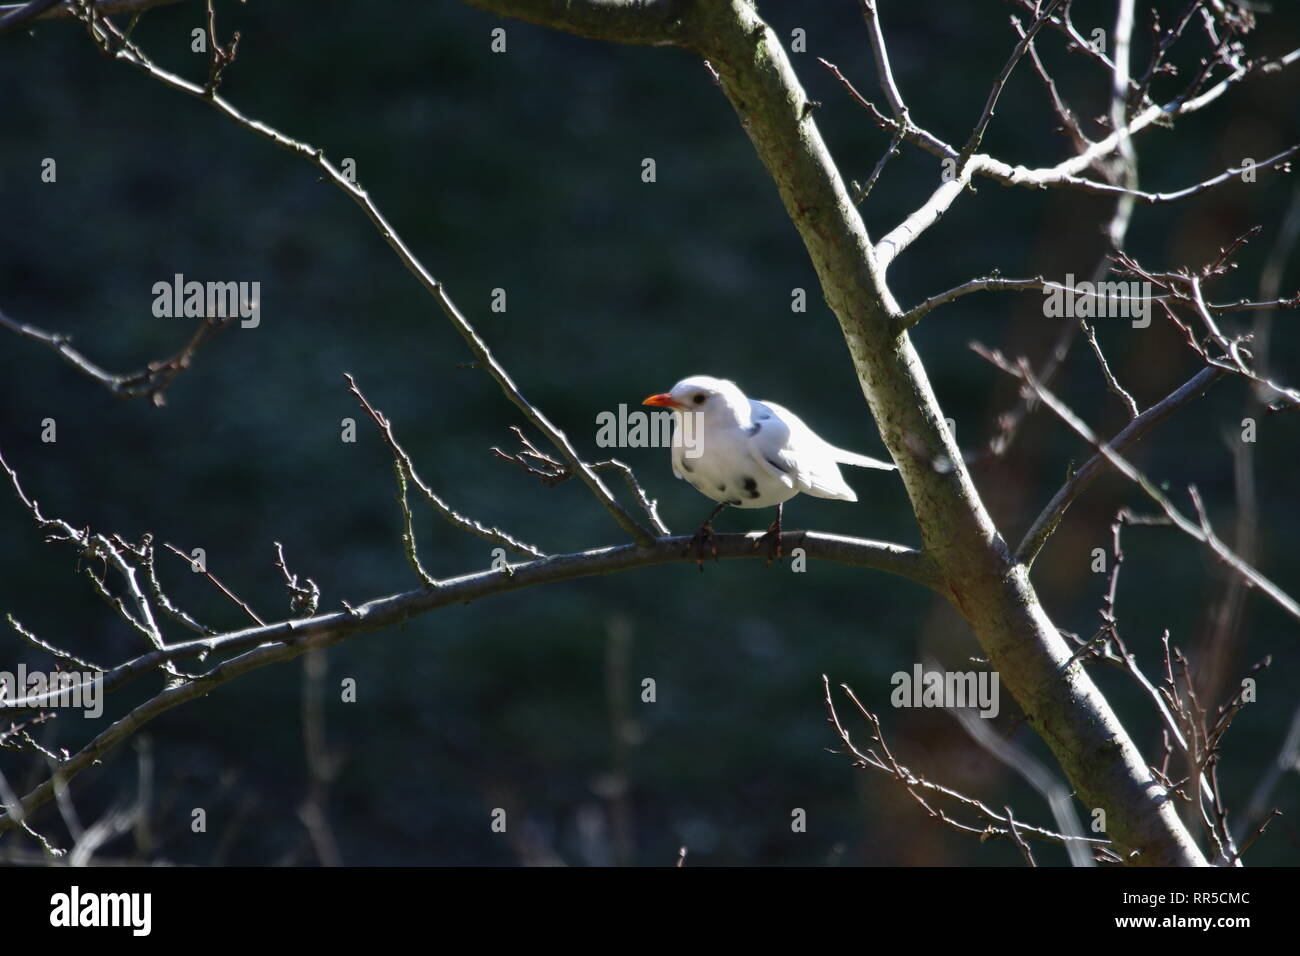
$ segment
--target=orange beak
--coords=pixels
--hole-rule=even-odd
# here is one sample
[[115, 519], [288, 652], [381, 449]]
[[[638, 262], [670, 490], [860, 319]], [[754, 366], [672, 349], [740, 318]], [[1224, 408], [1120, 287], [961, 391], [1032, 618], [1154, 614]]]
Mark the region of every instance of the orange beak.
[[643, 400], [642, 405], [659, 406], [673, 408], [681, 408], [686, 407], [676, 401], [667, 393], [659, 393], [650, 396]]

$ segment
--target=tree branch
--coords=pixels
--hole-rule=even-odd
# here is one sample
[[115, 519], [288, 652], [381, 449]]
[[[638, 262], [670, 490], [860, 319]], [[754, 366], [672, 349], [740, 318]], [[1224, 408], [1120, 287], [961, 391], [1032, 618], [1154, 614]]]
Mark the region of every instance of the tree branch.
[[634, 45], [679, 45], [684, 38], [683, 22], [691, 4], [682, 0], [559, 0], [466, 0], [468, 5], [493, 13], [594, 39]]
[[860, 0], [864, 20], [867, 26], [879, 77], [881, 88], [885, 95], [895, 120], [904, 125], [909, 124], [909, 113], [893, 76], [891, 66], [875, 0]]
[[1008, 362], [997, 353], [984, 350], [980, 353], [999, 368], [1022, 381], [1066, 424], [1082, 438], [1098, 450], [1113, 467], [1140, 488], [1165, 514], [1178, 529], [1209, 547], [1216, 556], [1296, 620], [1300, 620], [1300, 603], [1238, 556], [1219, 539], [1210, 525], [1195, 485], [1188, 489], [1197, 517], [1196, 523], [1184, 516], [1152, 482], [1125, 459], [1119, 456], [1112, 445], [1101, 441], [1083, 421], [1034, 377], [1023, 361], [1018, 365]]
[[[1180, 97], [1162, 106], [1153, 104], [1107, 136], [1072, 157], [1050, 167], [1031, 168], [1009, 164], [985, 153], [966, 155], [910, 123], [906, 126], [884, 116], [850, 86], [854, 98], [868, 110], [879, 125], [939, 157], [958, 161], [954, 177], [943, 182], [923, 205], [874, 245], [877, 267], [883, 270], [924, 231], [937, 222], [977, 174], [1005, 184], [1030, 188], [1059, 187], [1106, 194], [1119, 193], [1153, 204], [1188, 197], [1232, 178], [1233, 169], [1209, 181], [1171, 194], [1140, 193], [1128, 187], [1117, 187], [1084, 178], [1081, 174], [1102, 159], [1124, 149], [1124, 144], [1142, 129], [1203, 109], [1253, 72], [1280, 69], [1300, 60], [1300, 47], [1275, 61], [1254, 61], [1241, 65], [1213, 86], [1193, 98]], [[1290, 152], [1274, 157], [1270, 162], [1284, 162]], [[838, 75], [838, 70], [823, 62]]]
[[981, 115], [959, 158], [959, 168], [965, 165], [981, 144], [986, 129], [994, 114], [997, 102], [1011, 73], [1023, 57], [1035, 36], [1063, 0], [1050, 0], [1046, 7], [1036, 17], [1027, 31], [1023, 33], [1012, 53], [994, 82]]
[[942, 579], [942, 590], [972, 626], [993, 665], [1055, 755], [1086, 806], [1106, 808], [1113, 841], [1125, 860], [1150, 865], [1204, 865], [1204, 858], [1161, 787], [1111, 709], [1086, 673], [1060, 674], [1071, 652], [1041, 607], [1023, 568], [1016, 566], [977, 493], [914, 347], [895, 325], [901, 312], [884, 279], [888, 253], [873, 245], [827, 148], [782, 44], [747, 2], [699, 3], [691, 26], [696, 44], [718, 72], [719, 83], [771, 177], [816, 269], [826, 300], [838, 320], [871, 412], [899, 469], [926, 547]]
[[[1065, 482], [1045, 506], [1023, 537], [1015, 552], [1016, 560], [1030, 567], [1070, 506], [1097, 477], [1111, 466], [1111, 461], [1099, 450]], [[1222, 369], [1209, 367], [1202, 369], [1179, 388], [1133, 420], [1105, 445], [1114, 451], [1123, 451], [1143, 438], [1157, 425], [1202, 395], [1228, 372]]]
[[[960, 832], [979, 836], [981, 840], [1006, 837], [1017, 838], [1013, 830], [1018, 829], [1038, 839], [1072, 848], [1078, 846], [1099, 850], [1111, 846], [1107, 840], [1053, 831], [1012, 821], [1009, 809], [1003, 817], [982, 802], [941, 784], [928, 780], [898, 762], [885, 740], [878, 716], [867, 709], [846, 683], [839, 686], [872, 728], [871, 739], [879, 748], [868, 747], [865, 751], [857, 746], [841, 721], [836, 710], [828, 677], [822, 674], [823, 699], [828, 715], [827, 719], [858, 768], [875, 770], [894, 778], [930, 817]], [[931, 805], [925, 794], [951, 800], [986, 821], [982, 827], [958, 821], [945, 811]]]
[[71, 346], [71, 335], [49, 332], [15, 320], [0, 312], [0, 326], [24, 338], [41, 343], [51, 348], [83, 376], [102, 385], [117, 397], [128, 398], [147, 395], [156, 407], [164, 404], [163, 393], [179, 373], [190, 367], [197, 349], [219, 330], [231, 324], [234, 320], [227, 318], [209, 318], [200, 322], [186, 345], [175, 355], [170, 358], [152, 362], [143, 370], [133, 373], [116, 374], [104, 370]]
[[[45, 19], [72, 19], [77, 17], [76, 4], [68, 0], [34, 0], [26, 4], [0, 4], [0, 35], [15, 31], [31, 21]], [[138, 14], [158, 6], [180, 3], [185, 0], [96, 0], [95, 7], [98, 12], [108, 15], [123, 13]]]
[[[53, 770], [61, 785], [97, 762], [151, 720], [174, 707], [206, 695], [219, 686], [253, 670], [338, 643], [352, 636], [403, 623], [418, 614], [524, 588], [660, 564], [695, 561], [689, 536], [656, 539], [649, 548], [628, 544], [544, 558], [512, 566], [506, 571], [484, 571], [442, 581], [436, 590], [419, 589], [385, 597], [343, 611], [280, 621], [272, 624], [170, 645], [112, 669], [103, 675], [103, 691], [110, 692], [164, 663], [219, 653], [242, 653], [215, 666], [193, 679], [166, 690], [130, 711]], [[832, 561], [896, 573], [932, 588], [937, 583], [930, 560], [920, 552], [898, 545], [813, 532], [786, 532], [792, 547], [805, 549], [808, 559]], [[764, 557], [753, 548], [761, 532], [720, 535], [712, 539], [721, 559], [752, 559]], [[53, 777], [31, 790], [21, 801], [21, 813], [8, 812], [0, 818], [0, 833], [7, 831], [56, 795]], [[6, 703], [6, 711], [17, 713], [41, 701], [26, 699]]]

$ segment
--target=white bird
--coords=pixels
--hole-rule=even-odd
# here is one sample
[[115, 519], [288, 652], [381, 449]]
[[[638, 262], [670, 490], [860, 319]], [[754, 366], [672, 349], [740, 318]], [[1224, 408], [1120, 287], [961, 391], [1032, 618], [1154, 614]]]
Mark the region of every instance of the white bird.
[[698, 374], [681, 380], [668, 392], [648, 396], [642, 404], [672, 409], [675, 425], [671, 456], [673, 473], [719, 504], [696, 533], [694, 542], [702, 569], [703, 545], [712, 535], [712, 520], [724, 507], [753, 508], [777, 507], [777, 518], [755, 545], [772, 537], [774, 546], [768, 558], [781, 557], [781, 514], [783, 503], [801, 492], [818, 497], [854, 502], [858, 497], [842, 477], [838, 464], [894, 471], [895, 465], [835, 447], [816, 434], [796, 414], [773, 402], [750, 400], [734, 382]]

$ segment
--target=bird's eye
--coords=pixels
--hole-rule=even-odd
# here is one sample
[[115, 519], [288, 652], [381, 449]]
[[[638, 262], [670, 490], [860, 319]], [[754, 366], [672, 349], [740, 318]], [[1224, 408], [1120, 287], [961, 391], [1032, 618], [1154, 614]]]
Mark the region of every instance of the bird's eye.
[[703, 404], [706, 400], [707, 396], [701, 393], [697, 393], [693, 398], [694, 404], [698, 405]]

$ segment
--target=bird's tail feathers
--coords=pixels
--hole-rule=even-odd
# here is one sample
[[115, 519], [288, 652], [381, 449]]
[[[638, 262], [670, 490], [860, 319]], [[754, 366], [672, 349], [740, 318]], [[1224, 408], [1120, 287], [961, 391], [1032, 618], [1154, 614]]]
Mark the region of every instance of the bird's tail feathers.
[[873, 458], [838, 448], [832, 447], [832, 452], [836, 461], [840, 463], [866, 468], [895, 471], [897, 467], [892, 463]]
[[855, 502], [859, 499], [856, 494], [845, 482], [841, 486], [835, 487], [819, 484], [812, 485], [804, 490], [810, 495], [821, 498], [851, 502]]

